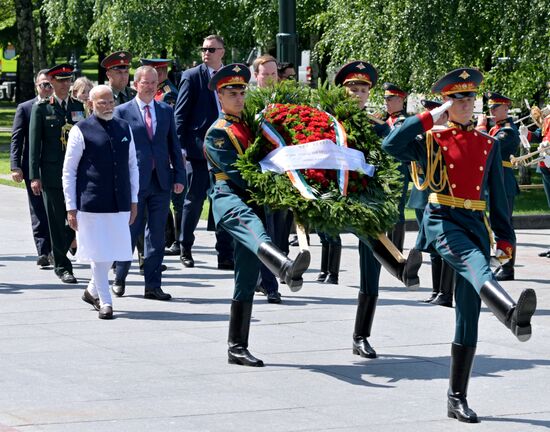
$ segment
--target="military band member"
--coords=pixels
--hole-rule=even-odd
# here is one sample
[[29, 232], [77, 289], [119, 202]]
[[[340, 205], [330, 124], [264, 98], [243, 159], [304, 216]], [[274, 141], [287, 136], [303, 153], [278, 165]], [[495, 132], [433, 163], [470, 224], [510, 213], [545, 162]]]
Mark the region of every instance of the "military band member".
[[[393, 83], [387, 82], [383, 84], [384, 94], [384, 98], [386, 113], [384, 119], [391, 129], [400, 126], [407, 116], [405, 105], [407, 93]], [[400, 163], [399, 170], [402, 176], [403, 183], [401, 196], [398, 207], [399, 213], [399, 219], [392, 231], [388, 233], [388, 237], [402, 253], [405, 235], [405, 208], [410, 178], [409, 173], [409, 163]]]
[[[360, 238], [359, 245], [360, 267], [360, 286], [352, 346], [353, 354], [369, 358], [376, 358], [377, 354], [368, 341], [370, 335], [378, 297], [381, 264], [393, 275], [399, 279], [407, 286], [417, 286], [419, 282], [417, 273], [422, 261], [421, 253], [414, 249], [405, 262], [400, 262], [397, 258], [380, 239], [366, 238]], [[369, 97], [370, 89], [377, 84], [378, 74], [376, 70], [371, 64], [361, 61], [354, 61], [343, 66], [337, 73], [335, 77], [335, 84], [345, 87], [349, 92], [357, 97], [360, 107], [364, 107]], [[372, 128], [380, 138], [389, 134], [390, 126], [385, 122], [372, 116]], [[388, 238], [384, 236], [386, 242], [392, 245]]]
[[234, 165], [239, 155], [243, 153], [254, 139], [249, 128], [240, 118], [244, 107], [245, 90], [251, 74], [247, 66], [242, 64], [231, 64], [220, 69], [209, 81], [209, 90], [217, 91], [222, 109], [219, 119], [209, 128], [205, 138], [205, 153], [208, 161], [211, 181], [210, 195], [215, 223], [220, 226], [233, 237], [235, 244], [235, 287], [231, 306], [228, 341], [228, 363], [260, 367], [264, 365], [262, 361], [254, 357], [248, 350], [248, 339], [254, 294], [260, 271], [260, 263], [264, 264], [276, 275], [285, 280], [291, 290], [296, 291], [300, 289], [303, 283], [302, 274], [306, 271], [310, 261], [309, 251], [301, 251], [293, 262], [271, 241], [259, 216], [263, 211], [257, 206], [247, 205], [249, 198], [247, 190], [248, 186]]
[[[504, 182], [508, 204], [509, 217], [511, 225], [515, 198], [520, 191], [510, 160], [510, 156], [515, 156], [518, 151], [520, 143], [519, 131], [508, 113], [511, 106], [512, 100], [505, 96], [495, 92], [487, 92], [485, 96], [488, 102], [490, 112], [493, 117], [493, 121], [490, 128], [486, 116], [482, 115], [478, 117], [477, 129], [484, 132], [488, 132], [490, 136], [497, 138], [500, 144], [500, 151], [503, 169]], [[496, 279], [500, 281], [514, 280], [514, 267], [516, 256], [516, 248], [514, 247], [511, 259], [506, 263], [502, 265], [495, 275]]]
[[106, 69], [106, 73], [108, 80], [108, 84], [112, 91], [116, 106], [132, 100], [135, 96], [136, 92], [133, 88], [129, 87], [129, 75], [132, 56], [130, 52], [126, 51], [120, 51], [112, 53], [101, 62], [101, 66]]
[[42, 193], [46, 209], [48, 220], [54, 260], [54, 271], [63, 283], [76, 283], [71, 262], [66, 255], [75, 236], [73, 230], [68, 226], [61, 180], [63, 164], [68, 134], [73, 124], [84, 118], [84, 108], [82, 103], [69, 96], [73, 67], [69, 64], [61, 64], [47, 70], [54, 90], [54, 95], [34, 105], [31, 114], [29, 137], [30, 146], [29, 161], [29, 177], [31, 181], [31, 187], [35, 195]]
[[[446, 307], [452, 307], [453, 299], [454, 277], [454, 270], [435, 252], [430, 252], [432, 280], [432, 294], [423, 302]], [[429, 192], [428, 189], [420, 190], [417, 186], [422, 184], [425, 179], [425, 167], [421, 167], [416, 161], [413, 172], [411, 163], [409, 167], [415, 175], [411, 175], [413, 183], [407, 206], [415, 210], [415, 216], [419, 227], [421, 226], [425, 208], [428, 201]], [[441, 102], [422, 99], [421, 103], [427, 110], [431, 110], [441, 106]]]
[[479, 422], [476, 413], [467, 406], [467, 389], [477, 343], [477, 331], [481, 299], [502, 323], [522, 342], [531, 337], [531, 318], [536, 308], [536, 295], [533, 289], [523, 290], [517, 304], [496, 280], [490, 267], [491, 243], [485, 212], [487, 204], [484, 200], [487, 191], [490, 197], [489, 203], [491, 227], [497, 240], [497, 257], [510, 258], [516, 238], [510, 222], [504, 185], [499, 144], [495, 138], [476, 130], [471, 121], [477, 89], [483, 78], [478, 69], [460, 68], [449, 73], [433, 85], [432, 92], [443, 95], [444, 104], [440, 107], [407, 119], [400, 128], [393, 130], [383, 143], [383, 148], [395, 157], [404, 161], [418, 161], [427, 167], [426, 186], [430, 188], [429, 202], [425, 209], [417, 245], [420, 250], [439, 253], [456, 271], [456, 329], [451, 351], [451, 368], [448, 395], [448, 416], [464, 422]]

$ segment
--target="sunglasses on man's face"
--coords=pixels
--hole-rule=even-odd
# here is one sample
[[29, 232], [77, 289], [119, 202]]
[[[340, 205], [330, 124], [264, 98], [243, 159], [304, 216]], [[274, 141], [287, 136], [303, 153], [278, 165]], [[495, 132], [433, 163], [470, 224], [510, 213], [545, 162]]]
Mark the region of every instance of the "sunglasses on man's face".
[[217, 50], [220, 50], [224, 48], [207, 47], [201, 47], [200, 49], [203, 53], [210, 52], [208, 53], [213, 53]]
[[51, 89], [52, 87], [52, 85], [48, 82], [44, 82], [37, 85], [39, 86], [39, 87], [45, 90], [47, 89]]

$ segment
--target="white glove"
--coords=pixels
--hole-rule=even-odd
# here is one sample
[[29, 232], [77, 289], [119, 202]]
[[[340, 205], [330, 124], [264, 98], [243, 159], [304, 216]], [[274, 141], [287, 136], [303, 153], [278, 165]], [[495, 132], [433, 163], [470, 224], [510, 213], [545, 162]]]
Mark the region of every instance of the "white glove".
[[528, 128], [524, 125], [519, 126], [519, 133], [520, 141], [522, 145], [525, 149], [529, 151], [530, 149], [530, 144], [527, 137], [529, 132]]
[[527, 138], [529, 130], [528, 129], [525, 125], [521, 124], [519, 128], [519, 132], [520, 136]]
[[546, 167], [549, 168], [550, 168], [550, 156], [545, 156], [543, 161]]
[[432, 117], [434, 123], [436, 123], [441, 116], [451, 107], [453, 103], [453, 99], [451, 97], [449, 100], [439, 107], [436, 108], [430, 111], [430, 113]]
[[498, 260], [501, 266], [507, 263], [510, 259], [509, 255], [507, 253], [500, 249], [497, 249], [495, 255], [495, 256]]

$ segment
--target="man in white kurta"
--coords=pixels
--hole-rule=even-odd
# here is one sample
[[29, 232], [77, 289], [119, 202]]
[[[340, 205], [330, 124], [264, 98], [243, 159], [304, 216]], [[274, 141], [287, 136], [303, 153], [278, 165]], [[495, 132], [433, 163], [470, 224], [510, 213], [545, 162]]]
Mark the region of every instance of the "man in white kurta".
[[101, 85], [93, 88], [90, 94], [90, 102], [93, 114], [76, 127], [70, 129], [63, 170], [63, 187], [69, 224], [76, 232], [78, 248], [77, 253], [77, 261], [91, 263], [92, 277], [81, 299], [98, 309], [100, 319], [113, 319], [112, 300], [109, 289], [108, 272], [113, 261], [128, 261], [132, 259], [132, 249], [129, 225], [133, 224], [137, 211], [139, 177], [133, 136], [127, 122], [113, 116], [114, 108], [114, 99], [110, 87]]

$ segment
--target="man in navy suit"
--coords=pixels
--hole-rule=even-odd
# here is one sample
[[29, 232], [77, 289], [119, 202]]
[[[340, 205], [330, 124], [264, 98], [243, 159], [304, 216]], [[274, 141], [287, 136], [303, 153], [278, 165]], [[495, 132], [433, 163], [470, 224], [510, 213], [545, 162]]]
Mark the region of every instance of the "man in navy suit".
[[[161, 290], [161, 267], [164, 254], [165, 239], [164, 235], [165, 225], [169, 209], [171, 188], [176, 193], [182, 193], [186, 177], [184, 160], [176, 131], [173, 110], [168, 104], [153, 100], [157, 90], [158, 78], [156, 70], [150, 66], [142, 66], [137, 69], [134, 75], [134, 85], [138, 93], [134, 99], [116, 108], [115, 115], [129, 122], [135, 143], [139, 172], [138, 212], [135, 222], [131, 226], [132, 247], [134, 247], [138, 236], [143, 232], [146, 216], [144, 273], [145, 279], [145, 298], [160, 300], [169, 300], [171, 296]], [[125, 280], [132, 262], [117, 262], [115, 280], [112, 288], [115, 295], [122, 296], [125, 291]], [[171, 164], [174, 170], [172, 175]]]
[[[191, 251], [195, 239], [194, 232], [198, 224], [210, 182], [207, 163], [204, 153], [203, 143], [207, 130], [217, 120], [220, 110], [219, 101], [216, 93], [208, 89], [208, 84], [212, 75], [222, 67], [222, 59], [225, 52], [223, 39], [216, 35], [206, 36], [201, 49], [203, 64], [185, 71], [182, 75], [175, 110], [175, 118], [178, 137], [187, 159], [188, 187], [183, 208], [181, 234], [179, 239], [181, 250], [180, 258], [184, 267], [194, 267], [194, 262]], [[233, 250], [231, 237], [221, 228], [216, 230], [216, 249], [218, 253], [218, 268], [228, 270], [233, 268]]]
[[33, 104], [42, 99], [49, 98], [54, 91], [47, 73], [47, 68], [38, 72], [36, 76], [35, 83], [37, 93], [37, 97], [22, 103], [18, 105], [13, 123], [10, 151], [10, 166], [12, 178], [17, 184], [24, 180], [27, 191], [33, 234], [38, 256], [37, 265], [42, 267], [46, 267], [50, 265], [49, 256], [51, 252], [51, 246], [48, 221], [43, 199], [41, 195], [35, 195], [30, 188], [29, 169], [29, 132], [30, 118]]

